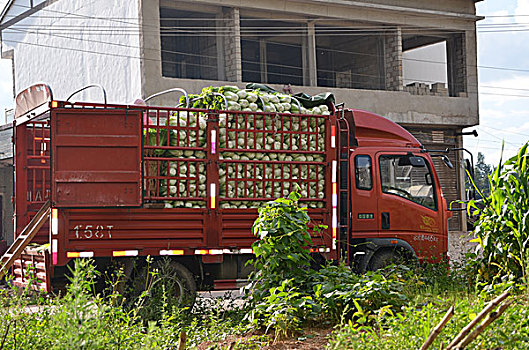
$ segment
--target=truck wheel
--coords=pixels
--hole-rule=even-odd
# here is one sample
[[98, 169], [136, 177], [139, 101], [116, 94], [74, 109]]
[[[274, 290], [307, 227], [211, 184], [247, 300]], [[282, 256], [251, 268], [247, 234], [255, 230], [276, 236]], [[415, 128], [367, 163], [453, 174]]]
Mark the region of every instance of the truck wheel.
[[157, 261], [150, 266], [144, 267], [138, 275], [132, 280], [132, 291], [133, 297], [131, 301], [137, 300], [143, 297], [142, 310], [139, 312], [143, 319], [155, 320], [162, 316], [162, 311], [171, 311], [173, 306], [180, 307], [187, 307], [192, 308], [196, 298], [196, 285], [193, 274], [183, 265], [169, 259], [163, 259]]
[[368, 265], [367, 270], [371, 271], [375, 271], [382, 268], [386, 267], [392, 264], [396, 264], [403, 263], [405, 260], [402, 254], [395, 250], [383, 250], [376, 253], [371, 259]]
[[193, 274], [184, 266], [178, 262], [171, 261], [168, 265], [160, 269], [160, 278], [154, 283], [157, 284], [165, 283], [165, 288], [170, 287], [172, 292], [172, 296], [181, 304], [185, 306], [191, 306], [194, 304], [196, 296], [196, 285]]

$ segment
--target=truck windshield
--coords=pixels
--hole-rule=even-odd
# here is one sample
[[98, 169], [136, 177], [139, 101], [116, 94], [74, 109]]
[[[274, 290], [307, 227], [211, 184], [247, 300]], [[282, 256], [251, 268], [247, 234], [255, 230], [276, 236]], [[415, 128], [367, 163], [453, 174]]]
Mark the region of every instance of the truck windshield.
[[428, 162], [425, 161], [426, 166], [412, 166], [408, 160], [409, 156], [405, 155], [384, 155], [379, 158], [379, 162], [381, 175], [381, 186], [384, 193], [399, 196], [424, 206], [433, 210], [437, 210], [435, 189], [433, 185], [433, 177]]

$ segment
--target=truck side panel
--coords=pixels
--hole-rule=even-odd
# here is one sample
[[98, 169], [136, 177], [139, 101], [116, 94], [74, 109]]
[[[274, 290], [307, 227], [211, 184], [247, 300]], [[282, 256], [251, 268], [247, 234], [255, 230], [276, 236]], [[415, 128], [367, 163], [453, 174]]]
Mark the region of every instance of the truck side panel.
[[[218, 249], [226, 249], [230, 250], [249, 249], [255, 240], [252, 230], [252, 226], [258, 215], [256, 209], [227, 209], [219, 211], [222, 219], [221, 228], [212, 232], [219, 237], [210, 237], [207, 232], [208, 222], [211, 212], [200, 208], [156, 209], [71, 209], [59, 210], [59, 250], [65, 254], [59, 254], [58, 265], [63, 265], [67, 263], [66, 252], [91, 252], [96, 257], [112, 256], [115, 251], [138, 250], [138, 255], [160, 255], [160, 250], [182, 250], [182, 255], [194, 255], [197, 250]], [[313, 237], [314, 246], [326, 247], [330, 246], [330, 236], [323, 234]], [[316, 209], [309, 212], [315, 223], [323, 223], [328, 215]], [[213, 246], [209, 244], [213, 240], [218, 240], [219, 244]]]

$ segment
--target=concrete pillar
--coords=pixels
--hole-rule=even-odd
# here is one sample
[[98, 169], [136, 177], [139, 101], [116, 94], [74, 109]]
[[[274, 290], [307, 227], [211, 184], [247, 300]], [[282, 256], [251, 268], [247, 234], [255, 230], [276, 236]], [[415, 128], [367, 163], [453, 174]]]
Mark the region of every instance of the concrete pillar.
[[402, 32], [400, 26], [390, 31], [386, 32], [384, 43], [385, 78], [385, 88], [389, 91], [403, 91], [403, 79], [402, 56]]
[[307, 46], [308, 80], [309, 86], [317, 86], [317, 72], [316, 49], [316, 45], [315, 26], [314, 22], [309, 22], [307, 25]]
[[[448, 79], [449, 90], [451, 96], [462, 97], [467, 97], [467, 56], [466, 33], [459, 33], [451, 36], [451, 37], [447, 42], [447, 54], [448, 72], [449, 70]], [[473, 61], [473, 65], [475, 65], [475, 61]]]
[[146, 0], [139, 2], [140, 10], [140, 21], [141, 27], [140, 36], [141, 78], [141, 95], [144, 98], [156, 92], [160, 91], [158, 84], [155, 83], [162, 74], [161, 51], [160, 24], [160, 5], [159, 0]]
[[268, 74], [267, 73], [267, 49], [266, 40], [264, 39], [260, 39], [259, 42], [259, 46], [260, 68], [260, 78], [262, 83], [267, 83]]
[[225, 68], [225, 76], [226, 80], [236, 82], [242, 82], [242, 56], [241, 49], [240, 26], [240, 14], [238, 8], [223, 8], [222, 13], [224, 25], [226, 30], [224, 32], [224, 46]]
[[[459, 193], [459, 199], [466, 200], [466, 190], [465, 186], [466, 172], [464, 159], [464, 155], [463, 151], [457, 152], [457, 156], [456, 163], [459, 165], [456, 167], [457, 171], [457, 177]], [[466, 211], [459, 212], [460, 225], [461, 231], [466, 232], [467, 230], [467, 215]], [[463, 148], [463, 136], [459, 134], [456, 138], [456, 148]], [[461, 133], [463, 129], [460, 129], [455, 132]]]
[[216, 29], [217, 33], [216, 40], [217, 62], [218, 80], [222, 81], [226, 80], [225, 71], [225, 55], [224, 40], [225, 42], [223, 30], [224, 24], [223, 17], [223, 13], [221, 13], [216, 16], [217, 21], [216, 22]]

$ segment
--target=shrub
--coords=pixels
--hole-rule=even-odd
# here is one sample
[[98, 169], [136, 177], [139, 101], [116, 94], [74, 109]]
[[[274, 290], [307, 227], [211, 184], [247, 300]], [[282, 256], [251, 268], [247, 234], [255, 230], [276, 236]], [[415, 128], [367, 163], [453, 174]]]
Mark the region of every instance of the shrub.
[[[256, 257], [254, 261], [249, 262], [254, 264], [255, 270], [250, 277], [250, 284], [247, 290], [251, 290], [253, 298], [257, 300], [264, 298], [270, 288], [279, 287], [286, 279], [292, 279], [293, 285], [299, 285], [304, 283], [312, 259], [307, 248], [313, 245], [309, 229], [310, 219], [306, 207], [299, 206], [299, 200], [301, 196], [298, 191], [294, 191], [286, 198], [282, 198], [269, 202], [259, 209], [259, 216], [253, 226], [254, 233], [259, 239], [252, 246]], [[320, 227], [315, 225], [316, 230]]]
[[310, 219], [305, 208], [300, 207], [298, 203], [300, 196], [297, 192], [292, 192], [288, 198], [281, 198], [269, 203], [259, 211], [260, 214], [254, 225], [254, 232], [260, 239], [252, 245], [256, 255], [254, 264], [257, 271], [250, 276], [251, 283], [247, 289], [250, 300], [250, 309], [246, 317], [252, 327], [275, 331], [276, 338], [292, 335], [306, 325], [331, 325], [354, 318], [357, 322], [369, 322], [375, 310], [398, 310], [407, 298], [402, 293], [404, 283], [397, 274], [384, 275], [371, 272], [361, 276], [355, 274], [350, 267], [344, 265], [334, 266], [330, 264], [317, 270], [310, 268], [311, 257], [307, 248], [311, 245], [310, 231], [321, 227], [310, 228]]

